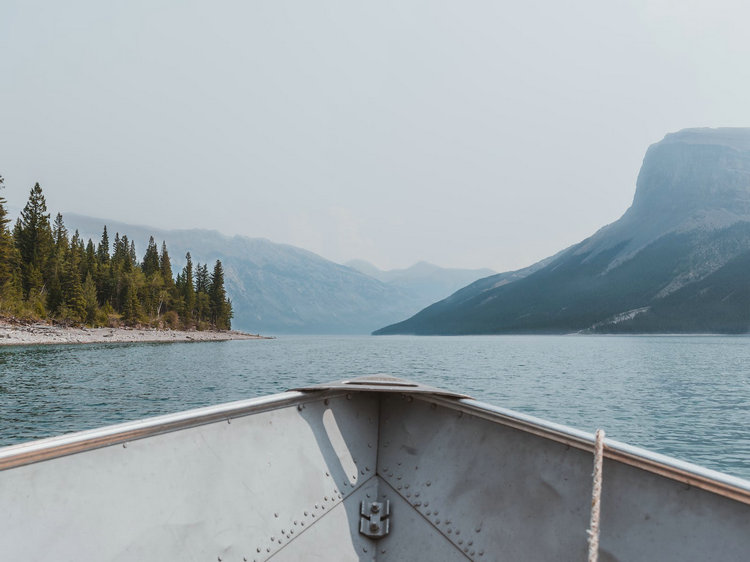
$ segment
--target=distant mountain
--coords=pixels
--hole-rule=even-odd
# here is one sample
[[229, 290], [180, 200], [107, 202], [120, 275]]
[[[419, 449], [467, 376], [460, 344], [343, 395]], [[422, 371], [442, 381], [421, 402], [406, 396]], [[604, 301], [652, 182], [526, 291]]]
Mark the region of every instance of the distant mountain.
[[78, 229], [86, 239], [91, 238], [98, 243], [104, 224], [108, 227], [110, 242], [116, 233], [125, 234], [135, 242], [139, 260], [143, 256], [149, 236], [153, 235], [160, 248], [162, 240], [166, 241], [175, 274], [185, 265], [185, 252], [190, 251], [194, 262], [209, 263], [209, 270], [217, 258], [224, 264], [226, 292], [232, 300], [235, 316], [232, 324], [234, 328], [267, 334], [290, 333], [368, 333], [378, 326], [412, 314], [427, 304], [415, 301], [412, 295], [395, 286], [383, 283], [348, 267], [334, 263], [303, 249], [262, 239], [237, 236], [229, 237], [215, 231], [199, 230], [165, 230], [88, 217], [70, 213], [63, 216], [69, 230]]
[[695, 332], [746, 333], [750, 328], [750, 129], [688, 129], [669, 135], [648, 149], [638, 179], [633, 204], [619, 220], [601, 229], [591, 237], [536, 265], [519, 279], [509, 281], [508, 274], [499, 274], [475, 283], [430, 306], [409, 319], [378, 330], [376, 334], [414, 333], [423, 334], [618, 332]]
[[436, 265], [421, 261], [406, 269], [381, 270], [369, 262], [362, 260], [353, 260], [344, 264], [393, 287], [397, 287], [414, 296], [415, 302], [419, 303], [419, 308], [426, 306], [453, 293], [457, 290], [476, 280], [496, 273], [489, 269], [465, 269], [443, 268]]

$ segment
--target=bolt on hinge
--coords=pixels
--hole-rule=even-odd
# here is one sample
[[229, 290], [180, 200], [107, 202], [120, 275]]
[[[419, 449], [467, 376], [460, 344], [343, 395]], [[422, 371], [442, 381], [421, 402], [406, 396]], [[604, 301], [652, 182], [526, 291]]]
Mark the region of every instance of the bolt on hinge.
[[374, 502], [361, 501], [361, 508], [360, 533], [370, 538], [379, 539], [385, 536], [389, 533], [389, 525], [390, 503], [388, 499], [383, 502], [372, 501]]

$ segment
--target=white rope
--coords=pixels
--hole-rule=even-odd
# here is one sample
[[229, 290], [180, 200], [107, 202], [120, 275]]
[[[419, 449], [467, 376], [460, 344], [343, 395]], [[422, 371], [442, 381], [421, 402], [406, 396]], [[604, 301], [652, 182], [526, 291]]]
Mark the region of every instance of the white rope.
[[605, 432], [601, 429], [597, 429], [595, 436], [594, 464], [590, 526], [587, 532], [589, 536], [588, 541], [589, 546], [588, 553], [588, 562], [598, 562], [599, 538], [600, 508], [602, 483], [603, 448]]

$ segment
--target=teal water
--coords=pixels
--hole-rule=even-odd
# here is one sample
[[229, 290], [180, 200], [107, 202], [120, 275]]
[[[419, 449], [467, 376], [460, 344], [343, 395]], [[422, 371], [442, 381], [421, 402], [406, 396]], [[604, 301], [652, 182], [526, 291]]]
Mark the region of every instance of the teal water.
[[0, 348], [0, 446], [165, 413], [278, 392], [297, 386], [374, 373], [385, 373], [467, 393], [481, 400], [591, 432], [602, 426], [610, 437], [750, 480], [750, 337], [687, 336], [513, 336], [439, 337], [303, 337], [262, 340], [181, 344], [115, 344]]

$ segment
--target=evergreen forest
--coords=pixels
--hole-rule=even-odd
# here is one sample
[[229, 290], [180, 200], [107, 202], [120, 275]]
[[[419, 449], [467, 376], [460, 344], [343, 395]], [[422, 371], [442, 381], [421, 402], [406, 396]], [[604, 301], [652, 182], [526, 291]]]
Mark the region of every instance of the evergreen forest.
[[[51, 321], [65, 325], [110, 326], [145, 326], [176, 329], [231, 329], [232, 305], [225, 292], [223, 266], [218, 259], [211, 272], [206, 264], [193, 264], [190, 253], [186, 255], [187, 264], [174, 279], [166, 243], [162, 242], [160, 250], [151, 236], [142, 261], [138, 260], [135, 244], [124, 234], [116, 233], [111, 244], [106, 225], [97, 245], [90, 238], [86, 243], [76, 230], [72, 235], [66, 230], [61, 213], [51, 222], [42, 188], [37, 182], [30, 191], [29, 200], [11, 230], [5, 198], [0, 196], [0, 316], [23, 321]], [[5, 181], [0, 175], [0, 190]]]

